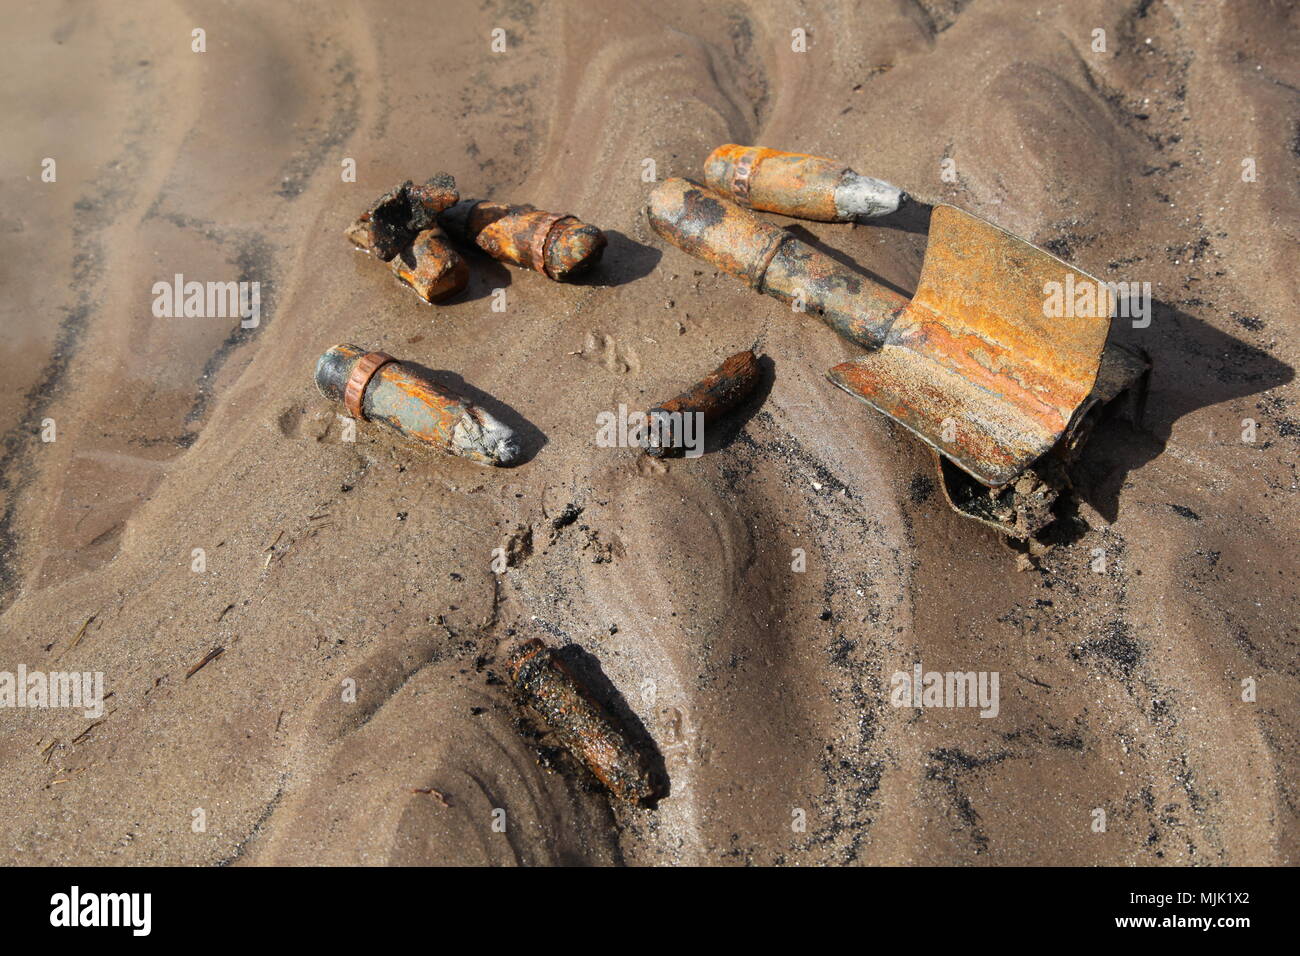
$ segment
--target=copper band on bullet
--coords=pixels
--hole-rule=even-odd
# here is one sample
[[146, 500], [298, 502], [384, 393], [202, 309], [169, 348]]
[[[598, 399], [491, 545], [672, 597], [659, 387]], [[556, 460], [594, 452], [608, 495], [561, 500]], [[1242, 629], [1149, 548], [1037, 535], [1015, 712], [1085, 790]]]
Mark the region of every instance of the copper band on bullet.
[[751, 148], [744, 153], [733, 163], [730, 184], [732, 196], [737, 203], [747, 208], [751, 208], [750, 189], [751, 177], [757, 165], [759, 150]]
[[754, 269], [749, 278], [751, 287], [757, 291], [762, 292], [764, 279], [768, 268], [776, 254], [790, 235], [784, 230], [781, 231], [773, 236], [768, 247], [756, 261]]
[[354, 419], [365, 420], [362, 405], [366, 388], [374, 374], [383, 366], [396, 360], [384, 352], [370, 352], [363, 356], [356, 362], [346, 384], [344, 396], [344, 405]]
[[557, 223], [573, 217], [566, 214], [555, 214], [551, 213], [539, 219], [530, 238], [529, 247], [531, 264], [535, 270], [550, 278], [551, 277], [547, 269], [545, 255], [547, 241]]

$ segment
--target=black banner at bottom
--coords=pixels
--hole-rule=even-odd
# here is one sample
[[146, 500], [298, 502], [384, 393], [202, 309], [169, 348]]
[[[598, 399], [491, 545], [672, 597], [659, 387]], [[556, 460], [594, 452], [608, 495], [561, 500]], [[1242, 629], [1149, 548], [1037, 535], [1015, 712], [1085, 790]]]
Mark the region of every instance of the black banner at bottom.
[[641, 933], [662, 920], [662, 933], [685, 917], [724, 928], [730, 939], [780, 922], [797, 931], [815, 920], [819, 931], [850, 932], [875, 946], [894, 937], [911, 945], [940, 932], [945, 944], [976, 939], [966, 933], [1033, 934], [1039, 939], [1129, 938], [1148, 942], [1182, 940], [1193, 934], [1229, 945], [1259, 927], [1279, 929], [1286, 923], [1280, 912], [1291, 873], [1280, 869], [869, 869], [821, 871], [629, 870], [613, 873], [406, 869], [236, 869], [10, 869], [10, 886], [0, 897], [7, 942], [50, 935], [78, 942], [155, 940], [221, 943], [241, 940], [345, 943], [412, 943], [410, 935], [469, 916], [463, 927], [486, 927], [492, 944], [515, 929], [535, 935], [539, 923], [513, 916], [523, 906], [594, 941], [608, 932], [626, 938], [634, 919]]

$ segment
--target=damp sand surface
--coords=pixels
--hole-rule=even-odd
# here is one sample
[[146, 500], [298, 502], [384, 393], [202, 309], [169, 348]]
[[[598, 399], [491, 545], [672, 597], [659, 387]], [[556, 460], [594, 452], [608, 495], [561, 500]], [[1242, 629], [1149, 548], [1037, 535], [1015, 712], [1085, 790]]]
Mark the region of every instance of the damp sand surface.
[[[108, 696], [101, 723], [77, 711], [0, 708], [0, 856], [5, 863], [1274, 864], [1297, 862], [1298, 703], [1296, 288], [1296, 9], [1276, 3], [920, 1], [916, 3], [665, 3], [458, 2], [427, 24], [401, 4], [16, 4], [5, 31], [0, 420], [0, 669], [102, 671]], [[1104, 279], [1152, 283], [1152, 323], [1115, 333], [1155, 363], [1145, 424], [1103, 427], [1077, 472], [1082, 501], [1040, 569], [1024, 571], [992, 531], [947, 511], [923, 446], [825, 381], [825, 370], [857, 353], [824, 328], [666, 246], [646, 227], [644, 171], [701, 178], [703, 157], [727, 141], [834, 155], [929, 202], [955, 202]], [[429, 308], [341, 237], [350, 219], [396, 182], [452, 172], [462, 193], [572, 213], [607, 230], [610, 245], [596, 273], [568, 286], [472, 254], [470, 288], [454, 302]], [[524, 463], [498, 470], [420, 452], [367, 426], [346, 443], [338, 417], [310, 383], [316, 357], [336, 342], [354, 342], [420, 363], [474, 394], [525, 438]], [[577, 647], [596, 663], [614, 700], [657, 743], [672, 789], [654, 810], [620, 807], [517, 706], [504, 681], [503, 646], [526, 635]], [[772, 360], [761, 402], [697, 458], [663, 462], [596, 445], [597, 413], [651, 407], [751, 346]], [[905, 290], [914, 289], [925, 240], [900, 228], [794, 223], [804, 237]], [[152, 287], [175, 277], [261, 283], [261, 322], [154, 317]], [[999, 673], [999, 712], [891, 706], [891, 676], [920, 662], [926, 670]], [[506, 574], [491, 570], [496, 547], [513, 555]]]

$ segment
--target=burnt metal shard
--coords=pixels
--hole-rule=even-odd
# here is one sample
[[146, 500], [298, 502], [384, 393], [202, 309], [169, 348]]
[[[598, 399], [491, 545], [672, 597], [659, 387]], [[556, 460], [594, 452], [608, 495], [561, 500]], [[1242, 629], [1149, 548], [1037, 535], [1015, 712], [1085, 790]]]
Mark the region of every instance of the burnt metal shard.
[[572, 216], [545, 212], [529, 205], [509, 205], [483, 200], [465, 200], [453, 206], [441, 215], [441, 222], [453, 237], [468, 244], [473, 243], [493, 258], [537, 271], [556, 281], [567, 281], [577, 277], [598, 263], [606, 245], [606, 238], [599, 229]]
[[705, 429], [744, 402], [753, 392], [761, 377], [759, 362], [753, 351], [747, 350], [732, 355], [704, 379], [685, 392], [650, 409], [646, 414], [646, 426], [643, 447], [646, 454], [655, 457], [681, 457], [684, 453], [683, 442], [664, 439], [666, 434], [681, 436], [683, 416], [699, 414]]
[[371, 352], [354, 345], [340, 344], [326, 351], [317, 362], [314, 381], [324, 397], [342, 404], [354, 418], [377, 423], [423, 445], [486, 464], [504, 466], [516, 462], [521, 450], [513, 430], [465, 398], [434, 382], [424, 371], [379, 352]]
[[438, 173], [419, 186], [407, 186], [407, 193], [413, 207], [418, 206], [423, 214], [421, 221], [431, 220], [441, 212], [459, 201], [459, 194], [453, 176], [447, 173]]
[[1013, 480], [1061, 439], [1078, 417], [1096, 381], [1111, 322], [1110, 312], [1049, 317], [1043, 299], [1048, 284], [1105, 285], [994, 225], [948, 205], [934, 208], [920, 281], [911, 301], [860, 275], [706, 188], [684, 180], [667, 180], [652, 192], [647, 213], [654, 230], [686, 251], [750, 282], [754, 288], [791, 303], [802, 295], [805, 305], [844, 337], [872, 351], [869, 355], [834, 367], [828, 375], [833, 383], [902, 425], [984, 485], [998, 488]]
[[351, 242], [384, 261], [390, 261], [412, 242], [418, 234], [435, 225], [437, 214], [456, 203], [459, 197], [453, 177], [441, 172], [419, 187], [407, 180], [383, 195], [344, 232]]
[[886, 182], [858, 174], [842, 163], [823, 157], [757, 147], [728, 144], [716, 148], [705, 161], [705, 181], [709, 187], [746, 207], [806, 219], [831, 222], [845, 222], [890, 215], [906, 201], [906, 193]]
[[426, 302], [434, 303], [455, 295], [467, 287], [469, 276], [468, 265], [452, 245], [443, 229], [436, 224], [417, 235], [412, 243], [392, 259], [391, 266], [394, 274]]
[[631, 803], [649, 802], [662, 795], [662, 787], [653, 770], [650, 756], [595, 698], [583, 682], [561, 659], [557, 651], [535, 637], [522, 642], [509, 656], [508, 665], [511, 682], [526, 703], [538, 713], [561, 744], [588, 767], [616, 798]]

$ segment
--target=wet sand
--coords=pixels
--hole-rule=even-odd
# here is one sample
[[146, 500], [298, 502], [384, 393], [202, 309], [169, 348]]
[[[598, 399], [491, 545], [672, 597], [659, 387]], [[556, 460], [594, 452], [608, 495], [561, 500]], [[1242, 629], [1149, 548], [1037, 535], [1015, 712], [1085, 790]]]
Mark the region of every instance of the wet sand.
[[[437, 14], [412, 18], [409, 5], [18, 4], [4, 38], [3, 339], [0, 353], [0, 669], [103, 671], [109, 696], [101, 724], [74, 711], [0, 708], [0, 856], [5, 863], [1276, 864], [1297, 862], [1298, 683], [1296, 298], [1298, 15], [1282, 2], [886, 2], [855, 4], [515, 3], [440, 3]], [[1155, 366], [1143, 428], [1113, 422], [1094, 438], [1077, 476], [1084, 500], [1039, 569], [1023, 571], [995, 533], [947, 510], [921, 444], [826, 382], [824, 371], [856, 353], [830, 332], [663, 243], [645, 224], [643, 171], [701, 178], [704, 156], [725, 141], [815, 152], [989, 219], [1104, 279], [1151, 282], [1157, 306], [1147, 329], [1117, 322], [1117, 338], [1149, 352]], [[462, 193], [570, 212], [607, 230], [610, 248], [590, 279], [565, 286], [473, 254], [467, 293], [429, 308], [341, 237], [345, 225], [394, 182], [450, 171]], [[527, 461], [509, 470], [426, 454], [366, 426], [350, 444], [310, 378], [319, 353], [342, 341], [384, 350], [461, 380], [526, 437]], [[601, 786], [550, 742], [505, 687], [502, 647], [524, 635], [582, 647], [660, 749], [672, 790], [653, 810], [611, 806]], [[661, 462], [596, 444], [596, 414], [667, 399], [738, 350], [755, 346], [772, 360], [764, 395], [701, 459]], [[890, 227], [789, 223], [858, 266], [912, 290], [924, 238]], [[1000, 712], [890, 706], [890, 676], [920, 661], [926, 670], [999, 672]], [[154, 317], [152, 285], [178, 274], [202, 281], [260, 281], [262, 321]], [[491, 569], [493, 548], [531, 534], [531, 552], [500, 576]], [[56, 159], [57, 181], [41, 181], [42, 158]]]

